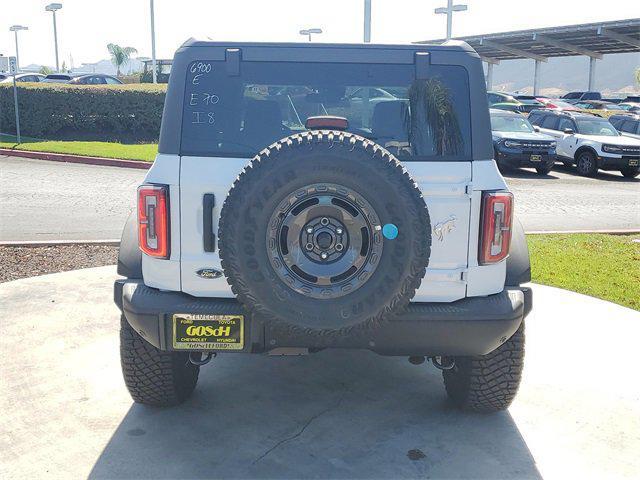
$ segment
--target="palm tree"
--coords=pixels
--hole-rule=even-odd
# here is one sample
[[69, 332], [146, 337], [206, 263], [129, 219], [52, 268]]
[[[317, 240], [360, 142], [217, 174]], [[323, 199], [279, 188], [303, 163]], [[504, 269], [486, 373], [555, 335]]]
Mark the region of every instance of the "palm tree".
[[133, 53], [137, 53], [136, 49], [132, 47], [122, 47], [115, 44], [111, 43], [106, 46], [111, 56], [111, 60], [113, 65], [117, 67], [117, 76], [120, 76], [121, 72], [120, 69], [128, 64], [131, 56]]

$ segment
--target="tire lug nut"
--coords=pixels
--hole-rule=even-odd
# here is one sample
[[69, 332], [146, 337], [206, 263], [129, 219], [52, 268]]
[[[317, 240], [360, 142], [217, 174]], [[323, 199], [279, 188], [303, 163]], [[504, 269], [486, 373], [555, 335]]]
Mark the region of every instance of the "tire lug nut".
[[310, 234], [313, 233], [314, 229], [312, 227], [308, 227], [306, 231]]
[[335, 245], [335, 250], [339, 252], [343, 250], [343, 245], [339, 243]]
[[336, 231], [337, 234], [340, 235], [343, 233], [342, 229], [340, 228], [339, 227]]
[[326, 252], [322, 252], [321, 255], [321, 257], [323, 260], [327, 258], [328, 256]]
[[313, 250], [314, 247], [312, 243], [307, 243], [305, 246], [306, 250], [310, 251]]
[[329, 224], [329, 222], [328, 218], [324, 217], [323, 217], [320, 222], [323, 226], [325, 226]]

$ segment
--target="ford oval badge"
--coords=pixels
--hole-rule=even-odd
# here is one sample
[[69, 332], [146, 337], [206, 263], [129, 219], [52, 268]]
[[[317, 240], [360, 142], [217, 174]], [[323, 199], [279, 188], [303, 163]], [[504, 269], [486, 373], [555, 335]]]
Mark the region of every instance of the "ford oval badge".
[[214, 268], [203, 268], [196, 271], [197, 275], [202, 278], [209, 279], [215, 279], [219, 278], [223, 276], [223, 272], [221, 270]]

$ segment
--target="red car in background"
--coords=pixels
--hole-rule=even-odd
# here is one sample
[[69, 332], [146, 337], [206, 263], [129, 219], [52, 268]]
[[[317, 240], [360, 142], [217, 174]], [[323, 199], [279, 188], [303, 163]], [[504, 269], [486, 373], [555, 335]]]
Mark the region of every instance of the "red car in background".
[[558, 99], [543, 97], [536, 97], [536, 99], [544, 104], [544, 108], [548, 109], [552, 109], [572, 111], [580, 111], [580, 109], [573, 105], [569, 103], [562, 100]]

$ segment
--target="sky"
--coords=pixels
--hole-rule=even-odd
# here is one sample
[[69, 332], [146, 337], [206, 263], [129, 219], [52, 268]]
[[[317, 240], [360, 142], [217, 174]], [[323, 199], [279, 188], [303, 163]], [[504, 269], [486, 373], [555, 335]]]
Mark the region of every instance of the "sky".
[[[245, 41], [304, 41], [298, 32], [301, 28], [320, 27], [324, 33], [314, 37], [314, 41], [331, 42], [361, 42], [363, 35], [363, 0], [155, 0], [156, 48], [158, 58], [171, 58], [180, 44], [190, 37]], [[111, 43], [137, 48], [138, 56], [151, 57], [149, 0], [58, 0], [64, 7], [57, 15], [60, 58], [69, 66], [72, 55], [74, 67], [108, 58], [106, 44]], [[456, 0], [469, 6], [469, 11], [454, 14], [453, 36], [459, 36], [640, 17], [640, 9], [638, 0], [609, 0], [605, 2], [575, 0]], [[445, 37], [446, 16], [433, 14], [434, 8], [446, 5], [446, 0], [372, 0], [372, 43], [402, 43]], [[14, 35], [8, 28], [15, 24], [27, 26], [30, 30], [19, 32], [20, 64], [55, 64], [52, 17], [44, 8], [50, 0], [0, 0], [0, 55], [15, 55]]]

